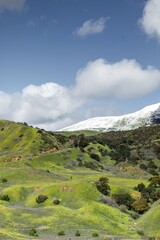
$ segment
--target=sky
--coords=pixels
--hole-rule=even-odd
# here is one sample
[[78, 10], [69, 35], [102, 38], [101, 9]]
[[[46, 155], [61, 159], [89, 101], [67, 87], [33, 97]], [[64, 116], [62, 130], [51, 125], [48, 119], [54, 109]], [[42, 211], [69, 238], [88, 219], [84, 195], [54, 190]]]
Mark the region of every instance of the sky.
[[160, 102], [160, 0], [0, 0], [0, 118], [20, 122], [26, 122], [30, 125], [54, 131], [92, 117], [101, 116], [121, 115], [136, 111], [146, 106]]

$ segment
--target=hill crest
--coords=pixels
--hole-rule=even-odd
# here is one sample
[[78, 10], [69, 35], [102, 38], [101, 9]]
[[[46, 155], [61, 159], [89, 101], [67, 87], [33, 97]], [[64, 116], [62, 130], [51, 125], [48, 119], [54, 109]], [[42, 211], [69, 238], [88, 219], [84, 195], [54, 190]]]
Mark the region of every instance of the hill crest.
[[120, 116], [97, 117], [85, 120], [73, 125], [64, 128], [59, 131], [70, 131], [87, 130], [108, 131], [117, 131], [132, 130], [140, 127], [149, 126], [160, 123], [160, 103], [150, 105], [140, 110], [133, 113], [128, 114]]

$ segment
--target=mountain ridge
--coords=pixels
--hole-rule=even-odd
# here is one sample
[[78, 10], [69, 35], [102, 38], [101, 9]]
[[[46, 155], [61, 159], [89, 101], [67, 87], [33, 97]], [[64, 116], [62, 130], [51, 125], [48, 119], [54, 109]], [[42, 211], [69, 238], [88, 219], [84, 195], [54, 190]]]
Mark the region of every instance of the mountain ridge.
[[70, 131], [87, 130], [108, 131], [115, 131], [132, 130], [137, 128], [146, 126], [150, 126], [154, 124], [160, 124], [160, 103], [159, 103], [147, 106], [140, 110], [133, 113], [132, 113], [119, 116], [96, 117], [85, 120], [73, 125], [64, 128], [59, 130], [60, 131]]

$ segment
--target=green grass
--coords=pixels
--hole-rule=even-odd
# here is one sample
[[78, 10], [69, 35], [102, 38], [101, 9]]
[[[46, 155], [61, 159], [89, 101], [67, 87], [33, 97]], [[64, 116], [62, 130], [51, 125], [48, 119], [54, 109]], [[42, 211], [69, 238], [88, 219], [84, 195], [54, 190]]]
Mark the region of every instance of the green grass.
[[101, 134], [99, 133], [103, 133], [101, 131], [87, 130], [80, 130], [78, 131], [62, 131], [57, 133], [59, 134], [60, 133], [62, 135], [66, 136], [70, 136], [74, 134], [78, 135], [79, 134], [83, 134], [87, 136], [91, 136]]
[[[80, 239], [95, 239], [92, 235], [93, 232], [97, 232], [99, 236], [97, 239], [113, 239], [125, 237], [127, 239], [141, 239], [140, 235], [136, 232], [139, 230], [144, 232], [146, 236], [151, 236], [160, 237], [160, 231], [159, 225], [160, 219], [160, 205], [158, 201], [138, 220], [131, 218], [130, 214], [120, 211], [119, 208], [110, 206], [102, 203], [98, 200], [102, 194], [97, 190], [95, 182], [101, 177], [108, 177], [111, 190], [111, 194], [118, 193], [129, 193], [135, 198], [139, 198], [139, 193], [133, 188], [143, 182], [147, 187], [149, 183], [148, 179], [150, 175], [140, 174], [136, 172], [137, 168], [128, 169], [127, 172], [122, 171], [121, 166], [114, 166], [115, 162], [109, 157], [110, 149], [107, 145], [103, 145], [92, 141], [82, 152], [79, 148], [68, 148], [69, 142], [63, 148], [54, 135], [32, 128], [20, 123], [18, 124], [7, 121], [0, 121], [0, 154], [0, 194], [7, 194], [10, 198], [10, 202], [0, 201], [0, 239], [6, 240], [39, 239], [50, 239], [58, 236], [58, 232], [64, 231], [66, 239], [78, 239], [74, 237], [77, 230], [81, 233]], [[77, 165], [80, 158], [84, 162], [93, 162], [105, 166], [110, 167], [110, 171], [106, 171], [99, 167], [95, 171], [85, 167]], [[48, 198], [45, 202], [38, 204], [35, 199], [40, 195], [46, 195]], [[100, 156], [100, 163], [92, 159], [89, 155], [90, 151]], [[40, 154], [41, 149], [44, 151], [55, 145], [57, 150], [51, 153], [46, 153]], [[37, 229], [38, 237], [29, 236], [30, 229]], [[60, 204], [56, 206], [53, 202], [54, 197], [60, 199]], [[85, 131], [84, 133], [89, 136], [100, 133]], [[106, 155], [102, 156], [100, 149], [106, 151]], [[6, 178], [8, 182], [2, 182], [1, 178]], [[67, 133], [63, 134], [69, 137], [72, 133]], [[14, 159], [19, 155], [23, 156], [19, 159]]]
[[[0, 177], [6, 177], [8, 181], [7, 183], [0, 183], [1, 193], [9, 195], [11, 199], [9, 203], [1, 201], [0, 206], [1, 225], [5, 226], [5, 234], [9, 234], [10, 230], [12, 233], [13, 239], [20, 239], [19, 234], [26, 236], [28, 236], [29, 229], [33, 228], [37, 229], [46, 228], [45, 233], [42, 229], [38, 231], [39, 236], [44, 234], [55, 235], [61, 230], [65, 230], [69, 236], [72, 236], [78, 228], [83, 234], [84, 240], [86, 232], [87, 232], [92, 240], [92, 233], [94, 230], [99, 232], [101, 237], [103, 234], [112, 235], [132, 236], [138, 239], [137, 232], [134, 227], [134, 220], [128, 215], [122, 212], [118, 209], [101, 203], [97, 201], [101, 194], [98, 192], [94, 183], [102, 176], [106, 175], [106, 173], [93, 171], [88, 169], [79, 168], [75, 170], [69, 170], [59, 166], [59, 169], [55, 168], [53, 172], [48, 173], [45, 169], [51, 167], [51, 161], [52, 163], [52, 167], [57, 164], [52, 159], [53, 153], [42, 157], [33, 159], [33, 166], [25, 166], [24, 162], [22, 161], [11, 163], [9, 167], [6, 169], [7, 163], [6, 162], [1, 165]], [[125, 191], [133, 191], [133, 187], [142, 180], [136, 180], [136, 184], [134, 186], [134, 179], [120, 179], [110, 174], [108, 176], [111, 184], [111, 188], [115, 191], [120, 191], [122, 183], [124, 188], [128, 189]], [[40, 204], [36, 203], [36, 197], [41, 194], [47, 195], [48, 199], [43, 203]], [[61, 203], [58, 205], [54, 205], [53, 202], [54, 197], [61, 199]], [[16, 229], [16, 231], [11, 231], [11, 229]]]
[[160, 237], [160, 201], [156, 201], [158, 202], [154, 203], [150, 210], [142, 216], [139, 220], [137, 224], [142, 230], [143, 228], [144, 233], [149, 236]]
[[20, 123], [16, 123], [8, 121], [5, 121], [1, 120], [0, 123], [0, 140], [1, 144], [0, 145], [0, 149], [1, 155], [0, 160], [5, 160], [3, 159], [11, 160], [15, 160], [20, 156], [22, 157], [20, 158], [33, 156], [38, 154], [40, 144], [41, 140], [39, 135], [37, 133], [37, 129], [32, 128]]

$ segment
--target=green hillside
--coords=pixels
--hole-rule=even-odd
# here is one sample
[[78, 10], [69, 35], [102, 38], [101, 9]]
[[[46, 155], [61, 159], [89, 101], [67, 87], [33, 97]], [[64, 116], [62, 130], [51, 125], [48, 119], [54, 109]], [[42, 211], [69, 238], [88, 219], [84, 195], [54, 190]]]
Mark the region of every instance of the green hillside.
[[45, 131], [31, 127], [30, 127], [25, 123], [15, 123], [10, 121], [0, 120], [0, 159], [4, 160], [5, 159], [9, 161], [10, 160], [18, 160], [22, 158], [31, 158], [32, 156], [36, 156], [43, 152], [44, 151], [58, 149], [58, 144], [56, 139]]
[[[27, 126], [25, 123], [16, 123], [2, 120], [0, 123], [0, 194], [0, 239], [48, 239], [87, 239], [147, 239], [160, 237], [159, 212], [160, 187], [159, 180], [160, 155], [159, 146], [160, 141], [159, 134], [159, 126], [132, 131], [116, 133], [106, 133], [94, 134], [82, 132], [68, 134], [47, 132], [43, 130]], [[144, 138], [138, 141], [138, 136]]]
[[159, 225], [160, 221], [160, 200], [156, 202], [155, 202], [149, 211], [140, 218], [138, 222], [138, 226], [147, 234], [151, 234], [149, 235], [154, 236], [159, 237], [160, 235], [160, 229]]

